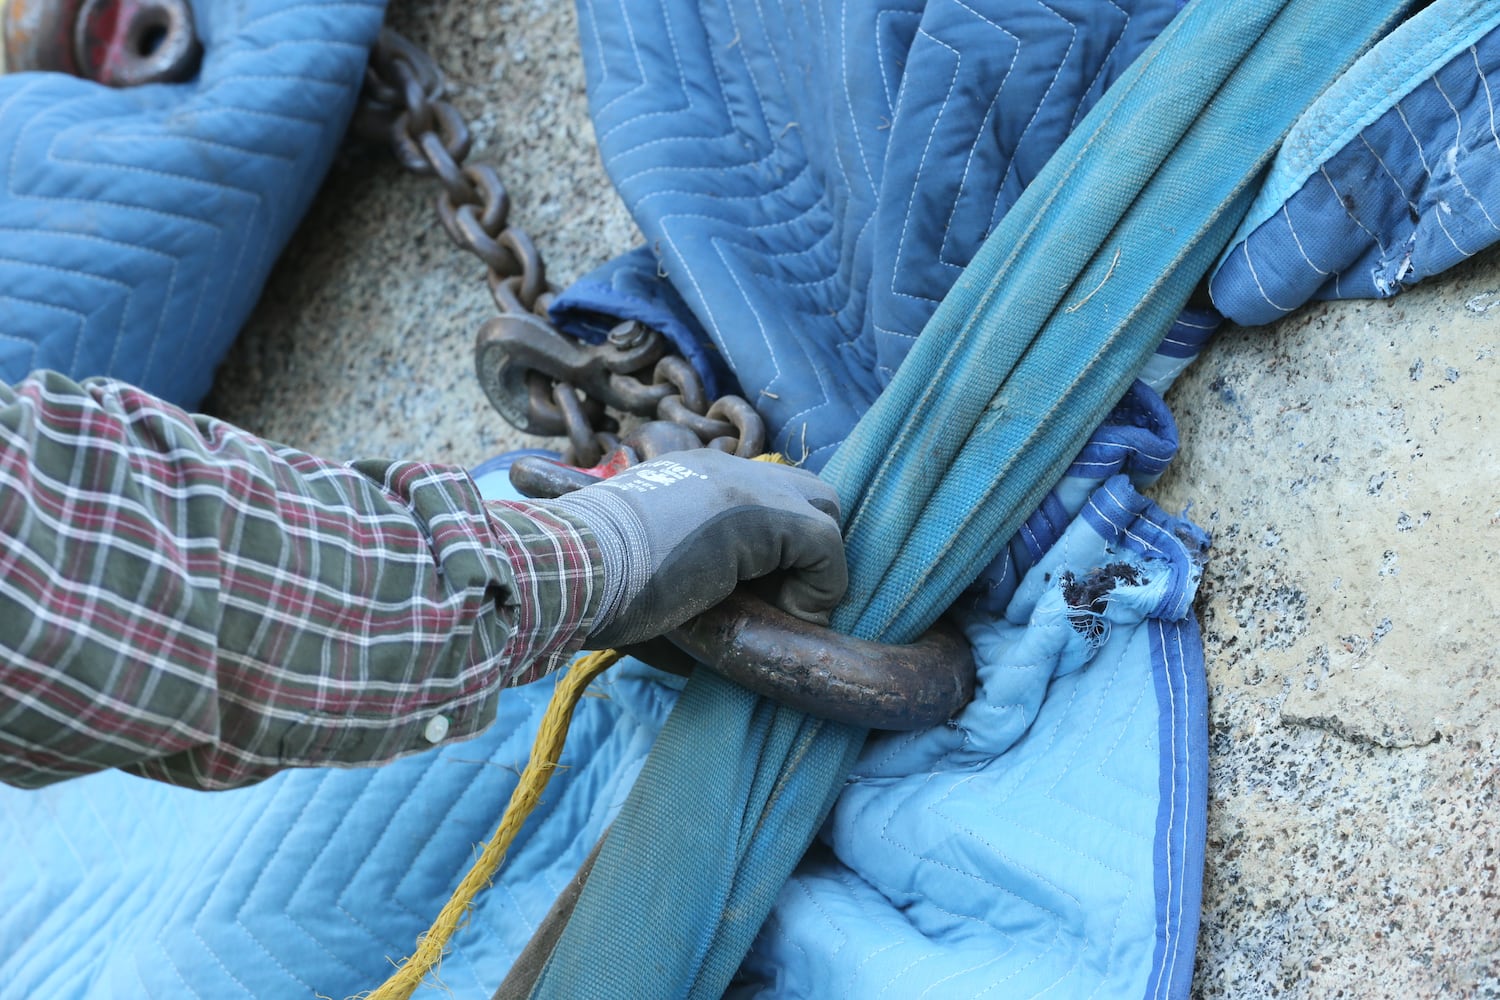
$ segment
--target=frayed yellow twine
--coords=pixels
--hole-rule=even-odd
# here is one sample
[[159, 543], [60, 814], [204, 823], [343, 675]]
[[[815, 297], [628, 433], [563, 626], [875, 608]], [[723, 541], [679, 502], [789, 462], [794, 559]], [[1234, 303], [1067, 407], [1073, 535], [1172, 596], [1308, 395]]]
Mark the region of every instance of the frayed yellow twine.
[[539, 801], [544, 790], [558, 764], [574, 708], [591, 681], [622, 657], [614, 650], [602, 650], [580, 657], [559, 681], [543, 717], [528, 762], [495, 833], [426, 932], [418, 938], [415, 953], [400, 963], [395, 971], [378, 989], [350, 1000], [408, 1000], [424, 979], [439, 965], [454, 933], [464, 922], [478, 894], [491, 883], [515, 837]]
[[[622, 658], [615, 650], [601, 650], [579, 658], [558, 683], [541, 722], [530, 757], [493, 838], [483, 848], [479, 856], [429, 928], [418, 940], [414, 954], [401, 962], [394, 973], [375, 990], [348, 1000], [408, 1000], [426, 977], [438, 967], [452, 937], [466, 917], [479, 893], [490, 885], [518, 831], [534, 809], [558, 764], [575, 706], [592, 680]], [[789, 465], [780, 454], [770, 453], [756, 456], [757, 460]]]

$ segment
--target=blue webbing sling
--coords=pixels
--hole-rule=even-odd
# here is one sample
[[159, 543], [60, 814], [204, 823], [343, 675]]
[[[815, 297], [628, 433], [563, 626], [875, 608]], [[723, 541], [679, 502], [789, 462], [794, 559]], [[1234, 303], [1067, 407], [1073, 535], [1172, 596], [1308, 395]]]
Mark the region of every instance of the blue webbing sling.
[[[1011, 537], [1143, 365], [1240, 223], [1260, 174], [1291, 125], [1325, 87], [1395, 24], [1408, 5], [1400, 0], [1198, 0], [1180, 15], [1092, 110], [1000, 223], [937, 310], [893, 380], [823, 471], [843, 497], [852, 583], [833, 625], [858, 637], [906, 643], [926, 629]], [[781, 708], [701, 670], [688, 685], [607, 839], [576, 908], [536, 983], [533, 996], [567, 998], [721, 996], [782, 887], [831, 806], [867, 734]]]

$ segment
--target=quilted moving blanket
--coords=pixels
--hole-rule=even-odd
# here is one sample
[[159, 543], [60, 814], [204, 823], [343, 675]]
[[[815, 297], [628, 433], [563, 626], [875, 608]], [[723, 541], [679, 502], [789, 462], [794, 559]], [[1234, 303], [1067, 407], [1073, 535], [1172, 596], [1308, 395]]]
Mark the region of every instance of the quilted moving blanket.
[[[1015, 538], [954, 609], [981, 661], [981, 693], [950, 727], [872, 740], [810, 855], [785, 888], [730, 992], [737, 996], [1187, 996], [1197, 922], [1207, 771], [1203, 661], [1190, 606], [1208, 539], [1193, 525], [1158, 508], [1141, 493], [1170, 462], [1178, 435], [1160, 394], [1211, 334], [1220, 317], [1208, 307], [1183, 314], [1150, 364]], [[1176, 13], [1176, 0], [1055, 0], [782, 5], [580, 0], [579, 12], [597, 134], [608, 167], [647, 236], [647, 245], [576, 284], [557, 307], [582, 335], [596, 336], [600, 315], [647, 317], [728, 388], [737, 384], [771, 418], [780, 448], [819, 467], [880, 389], [976, 247], [1095, 100]], [[106, 773], [37, 792], [0, 789], [0, 838], [11, 852], [0, 876], [0, 993], [22, 997], [345, 997], [377, 984], [428, 923], [497, 821], [552, 685], [547, 680], [502, 697], [500, 721], [486, 736], [375, 770], [289, 772], [250, 789], [207, 795]], [[1378, 48], [1299, 127], [1214, 279], [1215, 303], [1253, 323], [1316, 294], [1390, 294], [1497, 236], [1491, 73], [1500, 62], [1493, 4], [1437, 0]], [[679, 692], [669, 678], [630, 661], [608, 674], [581, 704], [559, 774], [424, 996], [488, 997], [560, 889], [617, 812]], [[5, 296], [69, 269], [79, 235], [63, 224], [49, 263], [2, 261]], [[369, 41], [372, 8], [329, 5], [349, 22], [318, 21], [340, 51]], [[254, 227], [245, 260], [261, 261], [290, 222]], [[503, 460], [474, 471], [491, 496], [507, 492]], [[171, 295], [203, 296], [207, 273], [181, 270]], [[253, 295], [264, 271], [234, 269], [236, 295]], [[1345, 236], [1311, 250], [1304, 239], [1333, 220]], [[199, 182], [172, 175], [157, 182], [179, 193]], [[0, 130], [21, 105], [0, 103]]]
[[182, 405], [194, 409], [208, 392], [215, 370], [256, 302], [269, 271], [322, 181], [355, 105], [368, 52], [380, 29], [384, 0], [246, 0], [232, 3], [207, 1], [192, 5], [205, 56], [197, 76], [188, 82], [113, 89], [54, 72], [0, 75], [0, 378], [13, 383], [36, 369], [55, 369], [76, 378], [109, 374]]

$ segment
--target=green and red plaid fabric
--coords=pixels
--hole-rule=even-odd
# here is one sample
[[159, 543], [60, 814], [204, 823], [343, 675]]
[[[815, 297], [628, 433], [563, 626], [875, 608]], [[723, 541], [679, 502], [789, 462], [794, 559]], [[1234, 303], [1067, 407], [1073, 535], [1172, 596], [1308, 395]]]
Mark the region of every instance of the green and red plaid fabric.
[[110, 767], [205, 789], [252, 783], [288, 766], [377, 763], [477, 733], [493, 721], [500, 689], [540, 677], [578, 650], [598, 608], [602, 583], [596, 542], [583, 526], [535, 505], [485, 503], [463, 469], [410, 462], [333, 463], [263, 440], [210, 417], [192, 415], [123, 384], [97, 380], [80, 385], [46, 372], [0, 392], [0, 781], [31, 787]]

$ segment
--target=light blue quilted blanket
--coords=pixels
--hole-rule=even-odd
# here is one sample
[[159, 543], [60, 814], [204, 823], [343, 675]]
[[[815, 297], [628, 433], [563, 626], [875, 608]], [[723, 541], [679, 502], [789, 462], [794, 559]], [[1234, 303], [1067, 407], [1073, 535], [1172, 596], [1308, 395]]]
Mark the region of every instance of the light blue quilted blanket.
[[[1196, 630], [1188, 611], [1204, 538], [1145, 499], [1130, 485], [1171, 455], [1170, 425], [1096, 442], [1017, 547], [1027, 579], [1002, 617], [977, 604], [963, 618], [985, 664], [984, 693], [960, 721], [984, 739], [974, 743], [956, 728], [876, 742], [829, 829], [830, 851], [851, 838], [868, 846], [877, 881], [809, 872], [788, 886], [736, 992], [794, 996], [914, 995], [952, 976], [956, 997], [1021, 968], [1072, 991], [1186, 988], [1197, 918], [1206, 766], [1204, 686]], [[0, 840], [12, 849], [0, 874], [0, 940], [12, 945], [0, 965], [6, 997], [347, 997], [378, 984], [417, 939], [491, 832], [523, 765], [552, 684], [549, 680], [507, 693], [496, 726], [477, 739], [375, 770], [294, 770], [245, 790], [199, 794], [111, 771], [38, 791], [0, 789]], [[629, 660], [609, 673], [579, 705], [562, 763], [539, 810], [524, 828], [497, 883], [485, 893], [424, 997], [488, 998], [552, 902], [617, 811], [677, 693], [669, 678]], [[1120, 587], [1088, 635], [1077, 631], [1053, 584], [1066, 571], [1083, 575], [1103, 564], [1134, 567], [1136, 583]], [[490, 496], [511, 496], [502, 462], [477, 475]], [[1154, 872], [1157, 857], [1179, 858], [1165, 875]], [[1078, 498], [1084, 513], [1069, 518], [1064, 497]], [[1049, 552], [1035, 567], [1027, 553], [1037, 545]]]
[[247, 318], [277, 257], [314, 195], [344, 132], [362, 81], [367, 54], [380, 28], [384, 0], [203, 0], [192, 6], [205, 53], [199, 76], [187, 83], [114, 90], [58, 73], [0, 75], [0, 378], [13, 383], [36, 369], [51, 368], [75, 377], [110, 374], [191, 409], [205, 397], [217, 366]]
[[[1177, 432], [1159, 395], [1219, 322], [1208, 309], [1183, 315], [1140, 380], [956, 611], [982, 662], [980, 695], [951, 727], [873, 739], [808, 859], [785, 889], [731, 992], [737, 996], [1186, 996], [1197, 927], [1207, 767], [1203, 661], [1190, 608], [1206, 538], [1141, 495], [1175, 452]], [[820, 465], [881, 386], [975, 247], [1094, 99], [1175, 13], [1175, 0], [759, 4], [580, 0], [580, 19], [600, 148], [649, 245], [570, 289], [560, 311], [585, 332], [598, 313], [649, 316], [727, 386], [735, 382], [771, 417], [781, 447]], [[376, 985], [425, 928], [499, 818], [552, 685], [547, 681], [506, 694], [497, 726], [479, 739], [370, 771], [297, 771], [245, 790], [204, 795], [107, 773], [32, 793], [1, 788], [0, 994], [21, 997], [343, 997]], [[141, 361], [137, 380], [188, 397], [206, 387], [212, 346], [168, 372], [166, 348], [232, 334], [322, 168], [380, 11], [374, 6], [248, 0], [202, 13], [235, 58], [185, 88], [103, 97], [67, 80], [0, 80], [0, 148], [25, 149], [41, 134], [63, 172], [76, 163], [56, 150], [90, 150], [67, 186], [11, 155], [0, 242], [24, 220], [27, 239], [0, 243], [0, 354], [25, 368], [53, 348], [84, 366]], [[1454, 26], [1424, 61], [1377, 50], [1350, 75], [1361, 84], [1307, 116], [1308, 142], [1289, 146], [1213, 284], [1216, 303], [1245, 321], [1320, 294], [1376, 293], [1431, 273], [1488, 240], [1495, 207], [1490, 76], [1498, 61], [1493, 4], [1437, 0], [1412, 24]], [[608, 674], [581, 705], [560, 773], [424, 996], [488, 997], [562, 886], [618, 809], [677, 693], [662, 675], [630, 662]], [[160, 136], [184, 92], [203, 110], [171, 169], [128, 162], [141, 145], [108, 138], [147, 119]], [[93, 199], [125, 228], [102, 244], [65, 211]], [[1301, 239], [1329, 219], [1355, 221], [1316, 254]], [[508, 490], [500, 463], [475, 474], [492, 496]], [[196, 160], [217, 165], [210, 181], [182, 173]], [[6, 356], [13, 329], [42, 331]], [[1409, 122], [1416, 153], [1394, 154]], [[1300, 254], [1307, 268], [1259, 266]]]

